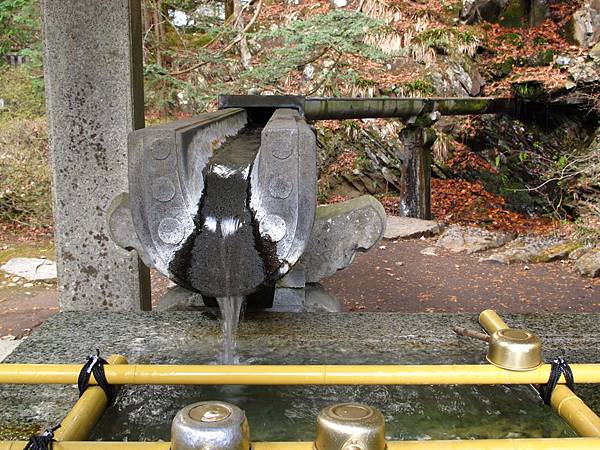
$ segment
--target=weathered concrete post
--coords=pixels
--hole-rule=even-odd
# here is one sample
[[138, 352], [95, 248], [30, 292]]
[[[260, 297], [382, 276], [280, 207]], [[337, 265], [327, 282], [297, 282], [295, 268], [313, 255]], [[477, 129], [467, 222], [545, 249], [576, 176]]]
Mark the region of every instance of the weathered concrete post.
[[400, 201], [400, 216], [431, 220], [431, 148], [435, 140], [435, 134], [430, 126], [438, 117], [418, 117], [420, 118], [407, 124], [405, 128], [399, 134], [404, 147], [400, 157], [402, 161]]
[[131, 130], [144, 127], [142, 77], [140, 11], [140, 0], [108, 0], [101, 2], [70, 0], [45, 0], [42, 5], [45, 48], [45, 77], [51, 153], [53, 166], [53, 187], [56, 243], [59, 275], [60, 304], [61, 310], [137, 310], [150, 308], [149, 279], [148, 269], [140, 262], [136, 252], [121, 249], [110, 239], [107, 228], [107, 211], [114, 197], [127, 190], [127, 135]]

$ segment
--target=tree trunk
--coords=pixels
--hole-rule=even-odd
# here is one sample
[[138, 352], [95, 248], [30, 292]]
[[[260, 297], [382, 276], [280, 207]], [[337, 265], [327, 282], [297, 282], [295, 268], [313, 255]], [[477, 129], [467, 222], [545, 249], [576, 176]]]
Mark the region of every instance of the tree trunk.
[[161, 8], [161, 0], [157, 0], [154, 6], [153, 15], [153, 19], [155, 43], [155, 62], [158, 66], [162, 66], [162, 56], [161, 52], [162, 38], [162, 32], [160, 12]]
[[234, 13], [234, 0], [225, 0], [225, 20], [228, 20]]
[[146, 41], [147, 36], [151, 30], [151, 27], [153, 22], [151, 10], [148, 6], [148, 2], [142, 0], [141, 5], [142, 29], [143, 60], [143, 64], [146, 65], [148, 61], [148, 52], [149, 54], [148, 44]]
[[236, 29], [240, 30], [238, 48], [239, 48], [241, 60], [243, 66], [246, 70], [251, 68], [251, 55], [246, 37], [243, 31], [245, 26], [243, 18], [241, 13], [242, 9], [241, 0], [233, 0], [234, 12], [235, 18], [237, 19], [236, 24]]

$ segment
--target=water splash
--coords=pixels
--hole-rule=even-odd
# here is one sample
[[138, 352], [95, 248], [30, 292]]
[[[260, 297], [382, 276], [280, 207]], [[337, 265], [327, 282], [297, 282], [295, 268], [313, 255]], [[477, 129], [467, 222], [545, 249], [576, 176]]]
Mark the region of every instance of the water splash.
[[216, 299], [218, 303], [222, 319], [223, 343], [223, 350], [221, 360], [222, 364], [235, 364], [239, 362], [239, 358], [236, 354], [236, 334], [244, 301], [244, 296], [230, 296], [226, 297], [220, 297]]

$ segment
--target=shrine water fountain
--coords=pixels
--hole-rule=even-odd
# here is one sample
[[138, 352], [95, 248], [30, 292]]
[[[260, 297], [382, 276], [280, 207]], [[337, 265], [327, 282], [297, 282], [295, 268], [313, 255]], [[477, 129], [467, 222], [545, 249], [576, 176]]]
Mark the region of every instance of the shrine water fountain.
[[[125, 249], [135, 249], [147, 266], [156, 269], [180, 286], [166, 297], [170, 310], [150, 313], [108, 313], [62, 312], [39, 329], [0, 368], [0, 437], [0, 448], [25, 448], [27, 435], [60, 422], [61, 427], [31, 443], [57, 441], [54, 448], [128, 448], [230, 450], [301, 449], [305, 450], [516, 449], [600, 449], [600, 419], [574, 392], [568, 370], [572, 370], [578, 393], [594, 408], [600, 408], [598, 393], [584, 384], [599, 382], [597, 316], [506, 316], [508, 324], [492, 311], [485, 311], [478, 320], [508, 362], [504, 365], [490, 349], [486, 363], [486, 344], [453, 334], [452, 326], [478, 327], [476, 315], [338, 314], [335, 300], [312, 295], [317, 281], [349, 265], [357, 254], [376, 245], [385, 230], [385, 213], [376, 198], [366, 196], [336, 205], [316, 207], [316, 139], [309, 120], [369, 117], [403, 117], [416, 145], [425, 148], [428, 141], [422, 129], [442, 114], [487, 113], [514, 110], [514, 102], [504, 99], [310, 99], [289, 96], [266, 98], [248, 97], [221, 97], [221, 111], [132, 132], [129, 142], [129, 192], [114, 199], [109, 222], [112, 240]], [[411, 168], [412, 192], [405, 193], [405, 209], [426, 214], [427, 174], [421, 159]], [[571, 369], [559, 361], [544, 365], [536, 334], [509, 329], [509, 324], [541, 335], [547, 357], [568, 354]], [[81, 356], [96, 348], [129, 357], [111, 356], [105, 364], [94, 356], [82, 370]], [[539, 399], [540, 385], [546, 385], [549, 407]], [[81, 399], [70, 409], [77, 391], [70, 386], [79, 380]], [[114, 403], [103, 413], [117, 386], [121, 386]], [[248, 309], [244, 322], [238, 323], [244, 302]]]

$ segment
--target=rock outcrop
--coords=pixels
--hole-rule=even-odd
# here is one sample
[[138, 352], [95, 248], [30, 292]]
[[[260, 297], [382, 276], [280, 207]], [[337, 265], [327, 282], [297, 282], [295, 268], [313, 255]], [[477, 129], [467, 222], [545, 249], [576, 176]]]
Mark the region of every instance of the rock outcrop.
[[510, 4], [512, 0], [463, 0], [460, 15], [461, 20], [466, 23], [475, 23], [483, 20], [490, 21], [494, 21], [498, 19]]
[[447, 229], [437, 241], [436, 246], [441, 247], [456, 253], [465, 251], [468, 254], [479, 252], [500, 247], [514, 239], [513, 235], [502, 232], [490, 231], [474, 227], [468, 227], [453, 225]]
[[541, 263], [565, 259], [574, 251], [582, 246], [582, 243], [555, 239], [551, 238], [525, 237], [520, 237], [512, 242], [502, 249], [485, 258], [479, 260], [485, 262], [495, 262], [504, 264], [523, 263]]
[[572, 37], [575, 42], [582, 47], [587, 48], [593, 47], [600, 39], [600, 0], [588, 0], [583, 5], [583, 6], [574, 13], [571, 23], [572, 33]]
[[592, 277], [600, 277], [600, 248], [596, 248], [585, 254], [577, 260], [576, 265], [580, 273], [585, 276]]
[[463, 0], [460, 18], [464, 23], [475, 23], [483, 20], [493, 22], [498, 22], [507, 27], [524, 27], [537, 26], [550, 16], [549, 0]]
[[10, 260], [4, 265], [0, 266], [0, 270], [6, 273], [24, 278], [30, 281], [55, 280], [57, 276], [57, 272], [56, 263], [49, 260], [37, 258], [33, 258], [17, 257]]
[[441, 225], [435, 221], [406, 217], [388, 216], [384, 235], [384, 239], [390, 240], [401, 239], [407, 239], [425, 237], [436, 235], [440, 233], [442, 229]]

